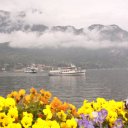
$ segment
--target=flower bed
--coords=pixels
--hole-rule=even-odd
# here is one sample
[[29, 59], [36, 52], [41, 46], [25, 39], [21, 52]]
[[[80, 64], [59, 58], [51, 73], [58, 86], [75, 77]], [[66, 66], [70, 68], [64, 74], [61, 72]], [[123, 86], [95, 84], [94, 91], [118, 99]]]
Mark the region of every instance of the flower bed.
[[18, 91], [14, 91], [7, 95], [7, 98], [1, 97], [0, 98], [0, 128], [123, 128], [128, 127], [128, 118], [127, 103], [122, 101], [108, 100], [110, 101], [108, 101], [103, 98], [97, 98], [96, 101], [89, 102], [86, 100], [84, 101], [82, 106], [78, 109], [73, 105], [69, 103], [63, 102], [58, 98], [56, 97], [52, 97], [52, 94], [48, 91], [41, 89], [38, 93], [36, 89], [32, 88], [31, 87], [29, 95], [25, 93], [27, 92], [23, 89], [22, 89]]

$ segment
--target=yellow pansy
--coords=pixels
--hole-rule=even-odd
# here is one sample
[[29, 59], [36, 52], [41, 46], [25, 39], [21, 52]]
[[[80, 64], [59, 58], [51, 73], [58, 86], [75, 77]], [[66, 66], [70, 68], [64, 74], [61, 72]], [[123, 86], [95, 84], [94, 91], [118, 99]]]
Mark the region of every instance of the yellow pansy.
[[95, 102], [92, 104], [93, 106], [94, 111], [98, 111], [102, 109], [101, 108], [100, 104], [99, 104]]
[[112, 111], [108, 111], [108, 114], [106, 119], [111, 123], [114, 123], [116, 120], [118, 116], [116, 112]]
[[44, 115], [46, 116], [46, 120], [48, 120], [52, 118], [52, 113], [49, 105], [46, 105], [46, 109], [43, 110]]
[[122, 110], [123, 112], [124, 108], [124, 102], [117, 102], [116, 105], [116, 109], [119, 114], [121, 113]]
[[6, 116], [5, 112], [1, 112], [0, 115], [0, 123], [1, 123], [5, 120]]
[[32, 113], [24, 112], [23, 113], [23, 117], [33, 118], [33, 114]]
[[12, 123], [8, 125], [8, 128], [22, 128], [21, 124], [19, 123]]
[[17, 120], [18, 116], [18, 112], [17, 108], [10, 108], [7, 114], [7, 116], [11, 118], [13, 122], [14, 121], [15, 121], [16, 118]]
[[100, 104], [101, 107], [102, 105], [107, 103], [107, 101], [103, 98], [97, 98], [96, 100], [98, 104]]
[[50, 121], [50, 127], [48, 128], [60, 128], [60, 125], [55, 121]]
[[49, 128], [47, 124], [47, 121], [43, 120], [40, 118], [38, 118], [34, 125], [33, 124], [32, 128], [47, 128], [48, 127]]
[[8, 108], [15, 107], [16, 103], [14, 99], [12, 98], [9, 98], [5, 99], [5, 107], [10, 107]]
[[66, 122], [67, 126], [67, 128], [77, 128], [77, 123], [75, 119], [73, 117], [72, 119], [68, 119]]
[[5, 104], [5, 98], [4, 98], [0, 96], [0, 111], [2, 111]]
[[62, 120], [62, 121], [66, 121], [66, 119], [67, 115], [65, 114], [63, 110], [60, 110], [62, 111], [57, 113], [58, 118]]
[[33, 121], [31, 117], [28, 117], [26, 116], [22, 118], [21, 122], [24, 128], [28, 128], [32, 125], [32, 121]]
[[78, 114], [89, 114], [93, 112], [94, 110], [92, 107], [91, 103], [87, 103], [85, 104], [80, 108], [78, 110]]
[[67, 128], [67, 124], [65, 122], [61, 122], [60, 126], [62, 127], [60, 128]]
[[2, 124], [3, 127], [8, 127], [8, 125], [12, 123], [12, 119], [11, 118], [6, 116], [3, 121]]

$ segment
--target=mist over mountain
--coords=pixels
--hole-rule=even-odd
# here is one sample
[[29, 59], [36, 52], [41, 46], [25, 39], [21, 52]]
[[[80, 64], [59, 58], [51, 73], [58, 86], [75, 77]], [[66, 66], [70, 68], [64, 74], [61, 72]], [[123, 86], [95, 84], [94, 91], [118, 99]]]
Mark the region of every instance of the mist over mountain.
[[[38, 17], [42, 15], [42, 12], [38, 10], [32, 10], [29, 12], [23, 12], [25, 11], [19, 12], [15, 12], [15, 13], [0, 10], [0, 43], [6, 42], [10, 42], [9, 46], [13, 47], [22, 48], [51, 48], [66, 47], [64, 48], [74, 47], [82, 47], [92, 49], [105, 48], [114, 47], [118, 48], [119, 47], [128, 47], [127, 43], [128, 41], [128, 32], [122, 29], [118, 26], [113, 24], [114, 25], [107, 25], [95, 24], [90, 26], [86, 28], [76, 28], [73, 26], [50, 26], [52, 27], [47, 26], [40, 22], [35, 22], [32, 18], [33, 15], [33, 18], [36, 14]], [[31, 18], [34, 21], [32, 22], [31, 23]]]
[[38, 63], [43, 64], [56, 66], [65, 64], [69, 64], [73, 63], [84, 68], [124, 68], [128, 67], [128, 50], [123, 48], [111, 48], [99, 49], [91, 50], [93, 49], [77, 48], [57, 48], [59, 49], [51, 48], [47, 48], [41, 49], [33, 48], [27, 49], [29, 48], [13, 48], [8, 45], [8, 43], [3, 43], [5, 44], [0, 44], [0, 67], [3, 67], [4, 64], [8, 64], [12, 67], [16, 67], [14, 66], [21, 64], [28, 65], [33, 63], [40, 64]]
[[78, 28], [70, 25], [64, 26], [47, 26], [43, 23], [32, 20], [34, 22], [31, 22], [32, 15], [40, 16], [43, 12], [37, 10], [33, 10], [30, 12], [16, 12], [14, 13], [6, 11], [1, 10], [0, 13], [0, 62], [1, 68], [6, 62], [13, 66], [19, 63], [27, 64], [34, 63], [41, 63], [53, 65], [58, 65], [64, 63], [74, 63], [78, 65], [82, 66], [86, 68], [103, 68], [124, 67], [128, 67], [128, 31], [124, 30], [117, 25], [113, 24], [112, 25], [108, 25], [94, 24], [88, 27]]

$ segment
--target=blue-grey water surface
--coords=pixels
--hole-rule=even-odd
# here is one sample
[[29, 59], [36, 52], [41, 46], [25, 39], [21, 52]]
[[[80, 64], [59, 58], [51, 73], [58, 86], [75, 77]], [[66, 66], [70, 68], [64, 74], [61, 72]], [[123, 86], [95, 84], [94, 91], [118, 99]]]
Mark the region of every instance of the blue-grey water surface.
[[91, 100], [89, 101], [94, 100], [98, 97], [103, 97], [107, 99], [123, 100], [123, 99], [127, 98], [128, 94], [128, 70], [126, 69], [111, 69], [107, 70], [103, 69], [97, 69], [93, 70], [87, 70], [86, 75], [84, 76], [50, 76], [46, 73], [29, 74], [25, 73], [10, 73], [4, 72], [6, 73], [0, 73], [0, 95], [4, 96], [14, 90], [18, 90], [21, 88], [25, 88], [28, 92], [31, 87], [35, 87], [38, 90], [42, 88], [51, 91], [53, 95], [59, 97], [61, 100], [66, 101], [72, 103], [77, 106], [81, 105], [84, 99]]

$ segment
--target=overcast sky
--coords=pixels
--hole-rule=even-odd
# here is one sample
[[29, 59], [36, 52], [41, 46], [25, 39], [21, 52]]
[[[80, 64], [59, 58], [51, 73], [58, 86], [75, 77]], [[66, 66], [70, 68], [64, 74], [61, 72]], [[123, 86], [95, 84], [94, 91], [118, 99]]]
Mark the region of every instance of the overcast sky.
[[33, 9], [37, 9], [43, 12], [40, 15], [36, 14], [32, 16], [33, 15], [28, 14], [28, 19], [26, 20], [33, 22], [42, 22], [43, 24], [51, 26], [56, 25], [73, 25], [77, 27], [85, 27], [92, 24], [102, 24], [107, 25], [112, 24], [116, 24], [125, 29], [128, 30], [128, 0], [0, 0], [0, 8], [1, 10], [14, 11], [12, 12], [19, 11], [24, 11], [29, 12], [29, 10]]

